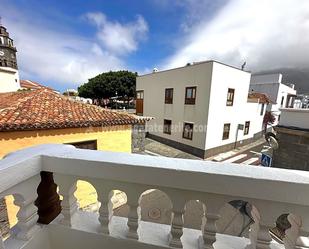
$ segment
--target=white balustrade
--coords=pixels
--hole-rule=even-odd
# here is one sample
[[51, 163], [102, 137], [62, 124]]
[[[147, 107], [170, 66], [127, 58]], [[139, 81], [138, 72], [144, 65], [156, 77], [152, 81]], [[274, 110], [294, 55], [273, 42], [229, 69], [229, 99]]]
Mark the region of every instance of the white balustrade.
[[[251, 213], [255, 223], [250, 226], [249, 239], [232, 237], [234, 241], [239, 241], [239, 249], [245, 249], [245, 245], [250, 245], [251, 249], [289, 248], [308, 248], [308, 208], [309, 172], [305, 172], [248, 166], [244, 167], [226, 163], [219, 163], [135, 155], [123, 153], [101, 152], [75, 149], [71, 147], [59, 145], [46, 145], [11, 154], [0, 162], [0, 198], [9, 194], [14, 194], [16, 204], [21, 208], [18, 214], [17, 235], [12, 239], [15, 247], [11, 246], [10, 241], [5, 242], [6, 249], [21, 248], [16, 241], [23, 240], [40, 242], [46, 237], [54, 241], [50, 244], [71, 248], [85, 248], [85, 243], [91, 247], [96, 247], [93, 243], [99, 243], [97, 246], [108, 247], [107, 243], [116, 243], [108, 246], [116, 249], [127, 247], [123, 243], [128, 243], [128, 248], [147, 248], [147, 243], [162, 246], [176, 248], [196, 248], [215, 249], [217, 245], [228, 245], [228, 239], [224, 244], [220, 243], [224, 235], [219, 236], [216, 224], [220, 218], [219, 211], [225, 204], [233, 200], [243, 200], [253, 205]], [[37, 197], [36, 189], [40, 181], [39, 176], [40, 171], [53, 172], [54, 180], [59, 188], [59, 194], [64, 197], [61, 203], [62, 213], [49, 225], [37, 226], [37, 209], [34, 204]], [[170, 225], [151, 225], [152, 229], [159, 226], [163, 229], [154, 229], [151, 234], [145, 234], [145, 229], [151, 223], [141, 221], [139, 202], [140, 197], [143, 192], [150, 189], [159, 189], [168, 195], [172, 204], [172, 217]], [[84, 180], [90, 182], [96, 189], [101, 206], [97, 214], [91, 214], [78, 210], [77, 201], [74, 195], [77, 180]], [[204, 205], [204, 213], [201, 231], [191, 229], [189, 237], [184, 226], [184, 210], [186, 203], [191, 200], [200, 200]], [[278, 217], [285, 213], [296, 213], [298, 218], [288, 216], [292, 228], [287, 230], [283, 245], [275, 245], [271, 236], [269, 229], [274, 227]], [[126, 218], [113, 217], [113, 211], [111, 207], [111, 192], [114, 188], [126, 192], [129, 210]], [[75, 233], [77, 242], [73, 240], [62, 241], [60, 234], [57, 238], [57, 231], [73, 236]], [[33, 244], [27, 249], [35, 249], [40, 248]], [[82, 229], [79, 224], [87, 219]], [[3, 244], [0, 239], [0, 249], [3, 249]], [[90, 233], [93, 239], [88, 241]], [[43, 236], [40, 240], [34, 236]], [[201, 243], [196, 242], [200, 236]], [[75, 217], [78, 221], [75, 227]], [[23, 175], [19, 177], [21, 171]]]
[[63, 217], [60, 222], [64, 225], [67, 226], [72, 226], [72, 220], [74, 216], [74, 215], [78, 209], [77, 200], [74, 194], [77, 188], [76, 186], [77, 182], [77, 179], [73, 177], [67, 177], [63, 175], [55, 174], [54, 177], [56, 183], [59, 187], [59, 194], [63, 196], [63, 201], [62, 199], [61, 206], [62, 210], [61, 213]]

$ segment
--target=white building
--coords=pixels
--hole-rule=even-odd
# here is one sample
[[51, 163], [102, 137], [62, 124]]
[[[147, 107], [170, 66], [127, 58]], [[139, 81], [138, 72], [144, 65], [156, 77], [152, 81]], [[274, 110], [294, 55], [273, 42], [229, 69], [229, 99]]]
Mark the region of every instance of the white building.
[[281, 112], [280, 113], [280, 108], [294, 108], [294, 100], [296, 96], [296, 91], [293, 84], [287, 85], [282, 83], [282, 74], [278, 73], [276, 74], [262, 74], [252, 75], [250, 85], [250, 90], [253, 91], [266, 93], [272, 101], [274, 103], [268, 106], [268, 111], [272, 111], [276, 119], [274, 125], [277, 125], [278, 123]]
[[19, 76], [16, 57], [16, 52], [17, 52], [16, 48], [13, 43], [13, 41], [10, 37], [8, 32], [6, 28], [0, 24], [0, 92], [8, 92], [17, 91], [20, 87]]
[[137, 114], [156, 118], [148, 123], [147, 128], [150, 137], [167, 144], [200, 157], [205, 158], [227, 150], [233, 149], [236, 143], [248, 143], [262, 134], [262, 124], [267, 102], [267, 97], [261, 93], [262, 98], [254, 96], [248, 99], [249, 86], [251, 74], [236, 68], [213, 61], [206, 61], [188, 65], [184, 67], [163, 71], [157, 71], [137, 78], [137, 91], [136, 110]]

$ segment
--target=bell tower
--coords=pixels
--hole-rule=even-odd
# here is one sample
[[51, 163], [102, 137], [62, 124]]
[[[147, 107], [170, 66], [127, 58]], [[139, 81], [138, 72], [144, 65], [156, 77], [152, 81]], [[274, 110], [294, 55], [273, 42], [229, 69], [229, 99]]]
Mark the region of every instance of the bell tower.
[[15, 91], [19, 89], [20, 87], [19, 76], [16, 56], [17, 50], [15, 46], [14, 45], [13, 40], [10, 36], [6, 28], [2, 25], [1, 18], [0, 16], [0, 92], [6, 92]]

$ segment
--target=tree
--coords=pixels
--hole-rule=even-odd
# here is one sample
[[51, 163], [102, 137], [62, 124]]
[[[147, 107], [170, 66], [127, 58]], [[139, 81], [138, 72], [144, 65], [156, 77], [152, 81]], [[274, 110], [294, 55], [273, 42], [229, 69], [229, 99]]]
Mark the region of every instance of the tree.
[[87, 98], [96, 99], [108, 99], [115, 96], [117, 91], [117, 95], [127, 100], [131, 97], [135, 97], [136, 81], [137, 73], [126, 71], [111, 71], [104, 73], [100, 74], [93, 78], [89, 79], [87, 83], [85, 83], [78, 88], [79, 96]]
[[265, 134], [267, 131], [267, 127], [268, 125], [272, 125], [275, 121], [275, 116], [271, 113], [273, 112], [267, 111], [266, 111], [263, 119], [264, 131]]

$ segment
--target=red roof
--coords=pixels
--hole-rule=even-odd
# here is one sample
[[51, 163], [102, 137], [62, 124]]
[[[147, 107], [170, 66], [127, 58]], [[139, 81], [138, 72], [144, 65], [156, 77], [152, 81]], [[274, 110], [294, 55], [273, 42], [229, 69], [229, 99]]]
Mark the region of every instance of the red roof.
[[22, 89], [33, 90], [41, 89], [46, 88], [54, 91], [53, 89], [45, 86], [36, 82], [28, 80], [20, 80], [20, 85]]
[[252, 92], [248, 94], [248, 99], [251, 100], [255, 100], [260, 103], [265, 103], [267, 104], [271, 103], [273, 104], [274, 102], [269, 98], [267, 94], [256, 92]]
[[63, 96], [45, 88], [31, 91], [22, 91], [6, 93], [0, 93], [0, 131], [28, 130], [47, 129], [67, 128], [109, 126], [116, 125], [125, 125], [145, 122], [145, 119], [140, 119], [130, 114], [105, 109], [94, 105], [86, 104], [72, 100], [67, 97]]

